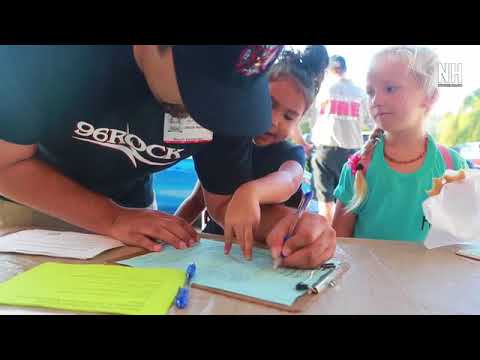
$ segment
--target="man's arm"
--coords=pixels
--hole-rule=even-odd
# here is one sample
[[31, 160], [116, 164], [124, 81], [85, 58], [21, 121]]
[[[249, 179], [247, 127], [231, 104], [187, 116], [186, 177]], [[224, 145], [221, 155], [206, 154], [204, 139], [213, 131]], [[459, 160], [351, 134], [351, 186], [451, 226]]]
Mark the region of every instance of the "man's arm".
[[59, 173], [51, 167], [43, 162], [34, 158], [37, 150], [37, 145], [17, 145], [0, 140], [0, 193], [8, 198], [63, 220], [99, 234], [110, 235], [110, 227], [118, 213], [113, 204], [106, 199], [85, 189]]
[[205, 204], [201, 185], [199, 181], [197, 181], [193, 191], [182, 203], [176, 211], [174, 215], [186, 220], [190, 224], [196, 221], [196, 220], [201, 214], [205, 208]]
[[37, 145], [19, 145], [0, 140], [0, 194], [10, 199], [75, 225], [96, 233], [110, 236], [130, 245], [143, 247], [152, 251], [157, 251], [162, 247], [151, 239], [161, 239], [180, 247], [191, 239], [196, 237], [194, 230], [182, 220], [168, 215], [152, 211], [124, 209], [116, 205], [108, 198], [90, 191], [79, 184], [61, 174], [55, 169], [42, 161], [35, 158], [37, 150]]
[[224, 228], [225, 218], [225, 214], [229, 203], [233, 195], [224, 195], [214, 194], [209, 192], [202, 187], [205, 204], [209, 215], [218, 225]]

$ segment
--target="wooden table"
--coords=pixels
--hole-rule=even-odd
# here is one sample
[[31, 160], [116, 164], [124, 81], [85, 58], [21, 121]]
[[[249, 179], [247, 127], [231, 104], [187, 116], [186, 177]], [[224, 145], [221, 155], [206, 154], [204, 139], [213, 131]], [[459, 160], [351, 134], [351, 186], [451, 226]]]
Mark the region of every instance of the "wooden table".
[[[455, 246], [429, 250], [417, 245], [400, 242], [343, 238], [339, 238], [336, 256], [350, 264], [350, 269], [340, 279], [335, 287], [325, 291], [311, 301], [302, 314], [480, 314], [480, 262], [455, 255], [455, 251], [464, 246]], [[169, 314], [291, 314], [287, 312], [198, 289], [193, 289], [189, 308], [181, 311], [172, 308]], [[145, 253], [141, 248], [124, 247], [108, 251], [89, 261], [84, 261], [15, 254], [0, 254], [0, 283], [45, 261], [53, 261], [73, 263], [107, 263]], [[71, 314], [70, 312], [36, 308], [19, 308], [0, 305], [0, 314]]]

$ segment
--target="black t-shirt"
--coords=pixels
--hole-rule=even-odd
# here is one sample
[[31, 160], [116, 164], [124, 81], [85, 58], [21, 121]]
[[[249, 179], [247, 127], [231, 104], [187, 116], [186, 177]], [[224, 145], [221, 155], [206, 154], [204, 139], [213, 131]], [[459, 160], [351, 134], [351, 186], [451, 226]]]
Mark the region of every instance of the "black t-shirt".
[[107, 196], [124, 207], [147, 207], [153, 202], [152, 173], [163, 170], [192, 155], [199, 178], [203, 186], [210, 192], [218, 194], [231, 194], [242, 183], [250, 180], [252, 176], [250, 139], [243, 137], [224, 137], [214, 135], [213, 141], [206, 144], [165, 144], [164, 139], [164, 121], [165, 113], [150, 91], [143, 75], [135, 62], [132, 46], [120, 45], [72, 45], [68, 46], [0, 46], [0, 139], [17, 144], [38, 144], [38, 157], [89, 189]]
[[[291, 143], [287, 141], [284, 141], [279, 143], [267, 146], [256, 146], [252, 144], [252, 158], [254, 178], [257, 179], [264, 177], [278, 170], [283, 163], [290, 160], [297, 161], [304, 169], [305, 165], [305, 153], [302, 147]], [[297, 207], [301, 201], [303, 193], [300, 186], [296, 193], [295, 193], [283, 204], [290, 207]], [[218, 234], [223, 234], [223, 229], [216, 223], [212, 220], [210, 220], [203, 231], [207, 233]]]

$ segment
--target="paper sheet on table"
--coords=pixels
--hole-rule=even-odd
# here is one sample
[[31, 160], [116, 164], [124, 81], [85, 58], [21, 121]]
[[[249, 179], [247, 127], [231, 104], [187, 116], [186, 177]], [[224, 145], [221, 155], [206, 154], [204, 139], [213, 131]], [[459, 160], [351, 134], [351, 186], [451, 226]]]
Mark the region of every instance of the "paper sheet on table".
[[480, 242], [480, 171], [471, 170], [466, 172], [466, 179], [462, 181], [445, 184], [442, 189], [439, 195], [431, 197], [424, 201], [423, 206], [424, 215], [432, 226], [430, 231], [424, 244], [429, 249], [447, 245], [451, 245], [469, 242]]
[[[254, 248], [252, 261], [245, 260], [238, 245], [234, 245], [229, 256], [224, 255], [224, 242], [201, 239], [199, 244], [189, 249], [177, 250], [169, 246], [165, 247], [161, 253], [151, 253], [130, 259], [117, 262], [134, 267], [147, 268], [164, 267], [184, 269], [192, 262], [197, 263], [197, 271], [192, 283], [199, 285], [231, 292], [283, 305], [291, 306], [299, 296], [304, 295], [305, 291], [297, 291], [295, 287], [297, 283], [308, 279], [312, 271], [281, 268], [274, 270], [270, 250]], [[312, 279], [305, 282], [312, 285], [326, 270], [316, 270]]]
[[445, 231], [436, 228], [432, 226], [429, 232], [425, 241], [424, 242], [424, 246], [428, 249], [432, 249], [444, 246], [448, 246], [462, 244], [468, 244], [472, 241], [463, 240], [456, 237]]
[[124, 244], [112, 238], [100, 235], [44, 230], [25, 230], [0, 237], [0, 252], [10, 252], [68, 258], [82, 259], [90, 259], [107, 250], [118, 247], [123, 246]]
[[26, 272], [20, 274], [4, 283], [0, 284], [0, 303], [8, 305], [43, 307], [77, 311], [134, 315], [159, 315], [167, 313], [180, 286], [182, 286], [185, 278], [185, 271], [174, 269], [137, 269], [113, 265], [97, 265], [75, 264], [45, 263]]
[[470, 248], [458, 250], [456, 253], [459, 255], [473, 259], [478, 260], [480, 260], [480, 247], [473, 247], [475, 248]]

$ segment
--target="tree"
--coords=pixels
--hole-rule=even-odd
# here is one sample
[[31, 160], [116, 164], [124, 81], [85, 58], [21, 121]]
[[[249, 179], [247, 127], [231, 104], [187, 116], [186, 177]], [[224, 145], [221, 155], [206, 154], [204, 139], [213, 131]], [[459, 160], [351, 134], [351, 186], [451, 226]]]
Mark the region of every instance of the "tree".
[[458, 114], [446, 113], [440, 121], [438, 141], [443, 144], [450, 146], [468, 142], [480, 141], [480, 89], [477, 89], [465, 99], [463, 104]]

